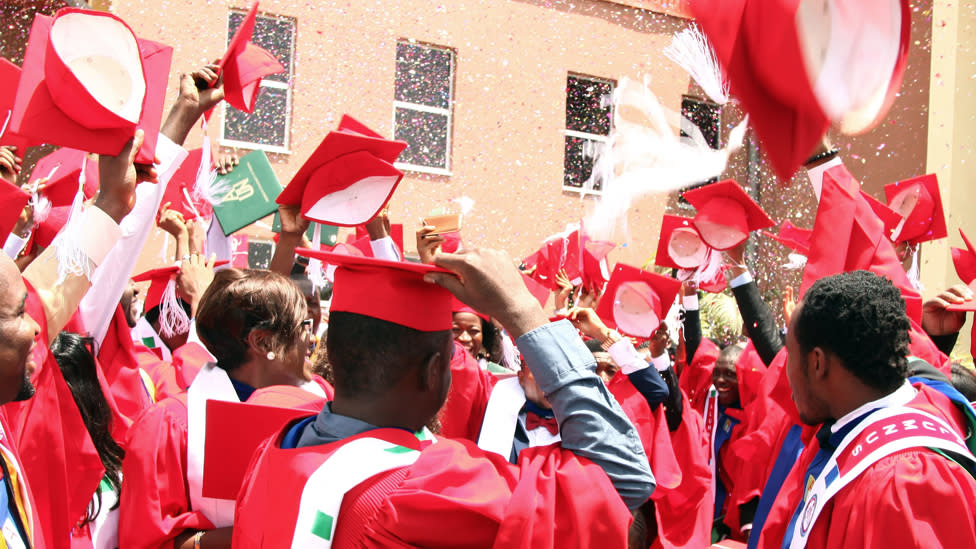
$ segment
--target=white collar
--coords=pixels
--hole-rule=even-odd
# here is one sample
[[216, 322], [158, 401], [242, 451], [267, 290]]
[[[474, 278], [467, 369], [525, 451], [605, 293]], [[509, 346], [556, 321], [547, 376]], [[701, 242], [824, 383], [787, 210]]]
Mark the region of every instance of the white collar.
[[831, 427], [831, 432], [834, 433], [855, 419], [874, 409], [901, 406], [905, 405], [915, 398], [917, 391], [906, 378], [902, 386], [893, 392], [879, 399], [864, 404], [840, 418]]

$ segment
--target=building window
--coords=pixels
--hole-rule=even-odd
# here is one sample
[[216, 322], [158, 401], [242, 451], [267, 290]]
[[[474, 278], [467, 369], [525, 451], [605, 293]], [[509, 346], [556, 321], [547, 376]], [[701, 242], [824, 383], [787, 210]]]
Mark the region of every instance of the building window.
[[274, 246], [273, 242], [256, 240], [249, 240], [247, 244], [247, 266], [251, 269], [268, 269], [272, 255]]
[[[721, 140], [721, 121], [722, 109], [721, 105], [687, 95], [682, 97], [681, 113], [683, 117], [692, 123], [700, 130], [705, 141], [712, 149], [719, 149]], [[682, 194], [687, 191], [718, 181], [717, 177], [684, 189], [679, 195], [679, 205], [690, 207]], [[683, 129], [680, 134], [682, 138], [691, 138]]]
[[450, 174], [453, 93], [455, 62], [455, 53], [450, 49], [416, 43], [407, 39], [397, 42], [394, 111], [394, 138], [408, 143], [408, 147], [401, 153], [397, 166], [408, 170], [446, 175]]
[[[276, 152], [288, 152], [291, 105], [291, 85], [294, 68], [294, 44], [296, 21], [286, 17], [257, 15], [252, 42], [268, 51], [277, 58], [286, 69], [283, 73], [268, 76], [262, 79], [254, 109], [250, 114], [238, 110], [224, 103], [224, 122], [222, 128], [221, 141], [223, 145]], [[231, 10], [228, 19], [227, 36], [228, 42], [245, 18], [246, 11]]]
[[591, 190], [583, 188], [592, 173], [595, 152], [601, 146], [606, 143], [612, 126], [612, 104], [609, 99], [616, 84], [610, 80], [572, 74], [567, 77], [566, 98], [566, 121], [563, 189], [567, 190], [589, 192], [600, 192], [601, 186], [598, 181]]

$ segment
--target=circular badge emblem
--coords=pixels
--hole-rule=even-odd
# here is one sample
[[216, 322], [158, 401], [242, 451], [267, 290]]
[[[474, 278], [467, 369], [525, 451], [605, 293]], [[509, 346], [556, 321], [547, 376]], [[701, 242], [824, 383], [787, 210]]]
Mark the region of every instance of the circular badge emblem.
[[812, 524], [817, 504], [817, 496], [813, 495], [805, 507], [801, 521], [801, 533], [805, 536], [808, 532]]

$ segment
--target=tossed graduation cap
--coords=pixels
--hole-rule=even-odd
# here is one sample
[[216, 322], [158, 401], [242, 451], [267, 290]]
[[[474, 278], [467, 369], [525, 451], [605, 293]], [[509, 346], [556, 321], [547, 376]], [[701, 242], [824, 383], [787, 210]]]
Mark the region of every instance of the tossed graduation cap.
[[805, 229], [794, 226], [789, 220], [785, 220], [780, 223], [778, 235], [764, 230], [763, 234], [769, 237], [797, 253], [806, 256], [809, 254], [810, 246], [810, 241], [813, 232], [812, 229]]
[[680, 282], [672, 278], [645, 271], [629, 265], [618, 263], [614, 269], [596, 312], [607, 325], [627, 335], [642, 338], [649, 338], [657, 329], [665, 317], [680, 289]]
[[[951, 247], [951, 254], [954, 267], [959, 278], [972, 289], [976, 286], [976, 249], [963, 231], [959, 229], [960, 234], [965, 244], [965, 249]], [[967, 312], [976, 311], [976, 299], [959, 304], [953, 304], [946, 308], [955, 311], [963, 311]]]
[[703, 242], [697, 230], [692, 223], [692, 219], [673, 215], [664, 215], [655, 258], [655, 264], [659, 266], [686, 270], [694, 269], [702, 265], [707, 261], [709, 249], [708, 245]]
[[901, 214], [894, 210], [886, 204], [875, 198], [862, 190], [862, 195], [871, 207], [871, 208], [884, 225], [885, 234], [891, 239], [894, 232], [902, 222], [903, 218]]
[[354, 226], [369, 222], [387, 203], [404, 175], [392, 165], [407, 143], [383, 139], [351, 117], [343, 116], [339, 129], [328, 134], [277, 198], [277, 204], [300, 205], [304, 218], [322, 223], [343, 226]]
[[904, 222], [900, 229], [896, 229], [893, 239], [897, 242], [906, 242], [913, 244], [944, 238], [948, 235], [938, 180], [934, 173], [886, 185], [885, 192], [889, 207], [903, 216]]
[[82, 189], [86, 199], [92, 198], [97, 192], [99, 185], [99, 178], [98, 161], [87, 158], [88, 153], [80, 150], [63, 147], [38, 160], [33, 171], [31, 181], [46, 177], [49, 178], [40, 194], [48, 199], [53, 207], [70, 206], [80, 187], [80, 181], [83, 170], [85, 180]]
[[4, 58], [0, 58], [0, 107], [0, 145], [12, 146], [18, 148], [18, 156], [23, 156], [26, 149], [39, 143], [16, 134], [11, 130], [9, 122], [11, 118], [18, 85], [22, 71], [17, 65]]
[[905, 71], [910, 40], [911, 11], [908, 0], [809, 1], [791, 0], [697, 0], [690, 5], [695, 18], [713, 45], [730, 83], [731, 90], [743, 106], [779, 178], [787, 182], [809, 155], [833, 120], [845, 134], [856, 134], [866, 132], [883, 118], [894, 101]]
[[218, 64], [223, 73], [223, 82], [226, 102], [244, 112], [251, 113], [255, 105], [262, 77], [284, 72], [285, 68], [271, 53], [251, 42], [256, 20], [257, 10], [259, 2], [255, 1], [229, 43], [227, 49]]
[[[198, 148], [190, 151], [187, 157], [171, 178], [161, 201], [160, 208], [166, 203], [170, 203], [170, 208], [179, 212], [188, 220], [196, 217], [198, 212], [202, 218], [210, 218], [212, 214], [212, 205], [205, 200], [194, 196], [194, 190], [196, 186], [199, 167], [203, 159], [203, 148]], [[208, 166], [212, 162], [212, 158], [207, 158]]]
[[452, 312], [453, 294], [438, 285], [425, 282], [422, 277], [429, 272], [450, 272], [435, 266], [417, 263], [388, 261], [379, 259], [340, 254], [298, 247], [296, 253], [336, 266], [334, 275], [333, 296], [329, 311], [351, 312], [394, 323], [424, 332], [450, 330], [452, 326]]
[[774, 222], [750, 196], [733, 180], [725, 180], [684, 192], [684, 198], [696, 208], [697, 213], [692, 222], [703, 240], [709, 247], [722, 251], [733, 248], [747, 239], [750, 232], [774, 226]]
[[64, 7], [53, 18], [38, 14], [34, 19], [11, 117], [11, 130], [16, 134], [43, 142], [80, 149], [100, 154], [117, 155], [139, 127], [145, 131], [145, 141], [135, 160], [140, 163], [150, 163], [154, 156], [173, 48], [150, 41], [138, 39], [124, 21], [109, 13]]
[[14, 184], [0, 177], [0, 204], [4, 204], [0, 211], [0, 240], [6, 241], [16, 224], [23, 209], [27, 204], [30, 198], [30, 195]]

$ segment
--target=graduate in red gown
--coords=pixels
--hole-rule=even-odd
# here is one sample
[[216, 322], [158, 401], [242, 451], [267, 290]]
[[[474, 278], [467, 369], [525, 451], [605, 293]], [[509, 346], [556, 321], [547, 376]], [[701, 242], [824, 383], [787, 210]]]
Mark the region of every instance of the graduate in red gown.
[[[336, 382], [336, 398], [317, 415], [290, 425], [259, 449], [238, 499], [234, 547], [324, 546], [531, 547], [626, 545], [631, 512], [645, 502], [654, 484], [639, 438], [602, 381], [592, 371], [593, 358], [568, 322], [549, 323], [505, 253], [482, 250], [457, 254], [441, 254], [436, 261], [461, 277], [434, 267], [319, 254], [326, 260], [343, 262], [336, 271], [327, 347]], [[420, 278], [425, 277], [452, 290], [461, 300], [499, 320], [516, 341], [541, 390], [551, 402], [562, 436], [562, 444], [523, 449], [515, 465], [504, 457], [482, 451], [469, 441], [455, 441], [430, 435], [425, 428], [444, 402], [450, 382], [451, 300], [448, 292]]]
[[862, 270], [824, 278], [813, 284], [793, 314], [788, 331], [786, 372], [800, 419], [807, 425], [822, 424], [815, 438], [806, 447], [780, 489], [759, 538], [759, 547], [969, 547], [976, 544], [976, 460], [963, 439], [975, 423], [972, 407], [945, 382], [907, 382], [910, 322], [899, 290], [886, 279]]
[[119, 539], [121, 547], [153, 547], [192, 546], [202, 538], [211, 538], [214, 543], [229, 542], [234, 510], [234, 501], [204, 497], [202, 489], [206, 433], [206, 402], [211, 399], [288, 407], [309, 403], [316, 408], [332, 396], [331, 387], [317, 376], [306, 373], [305, 358], [311, 324], [306, 322], [306, 302], [296, 286], [279, 274], [262, 271], [225, 270], [218, 273], [204, 295], [197, 316], [197, 328], [201, 337], [218, 361], [202, 368], [187, 392], [163, 400], [146, 411], [131, 428], [124, 460]]

